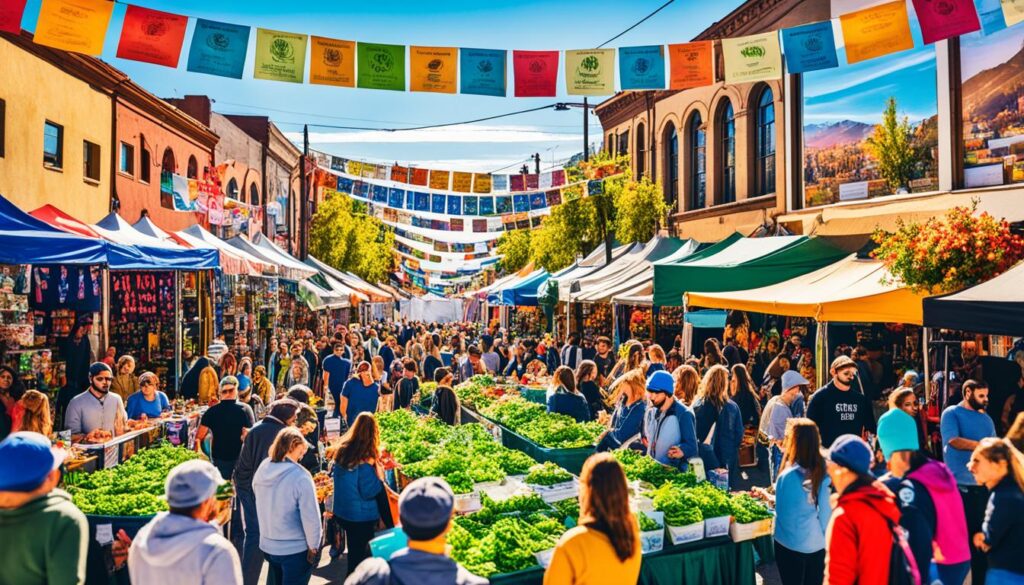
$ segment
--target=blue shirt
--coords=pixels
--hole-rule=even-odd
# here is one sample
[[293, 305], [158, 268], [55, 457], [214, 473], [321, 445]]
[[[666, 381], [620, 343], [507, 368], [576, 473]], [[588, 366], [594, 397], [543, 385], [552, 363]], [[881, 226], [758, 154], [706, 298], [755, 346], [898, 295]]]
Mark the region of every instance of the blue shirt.
[[359, 414], [363, 412], [368, 412], [372, 414], [376, 411], [379, 394], [379, 385], [374, 382], [368, 386], [364, 386], [361, 380], [357, 377], [349, 380], [345, 383], [341, 392], [341, 396], [346, 397], [348, 401], [346, 412], [345, 414], [347, 423], [351, 425]]
[[251, 379], [249, 376], [242, 374], [238, 374], [236, 377], [238, 381], [238, 391], [242, 392], [248, 389], [251, 385]]
[[967, 467], [972, 451], [968, 450], [956, 449], [949, 444], [951, 440], [958, 437], [975, 441], [996, 435], [993, 421], [988, 414], [969, 409], [959, 404], [947, 407], [942, 413], [940, 425], [944, 461], [953, 474], [958, 485], [977, 485], [973, 475], [968, 471]]
[[156, 391], [153, 401], [147, 401], [143, 393], [139, 391], [132, 394], [128, 397], [126, 408], [128, 419], [139, 419], [143, 413], [150, 418], [155, 418], [160, 416], [164, 410], [170, 410], [169, 399], [165, 393], [161, 391]]
[[336, 396], [341, 392], [343, 387], [348, 379], [350, 374], [352, 365], [349, 359], [332, 354], [326, 357], [323, 362], [323, 370], [329, 374], [329, 390]]
[[561, 388], [547, 398], [547, 412], [552, 413], [563, 414], [571, 417], [577, 422], [588, 422], [590, 418], [589, 408], [585, 399], [582, 395], [578, 394], [570, 393]]
[[818, 490], [816, 505], [810, 490], [810, 480], [806, 478], [805, 470], [795, 463], [780, 474], [776, 482], [776, 522], [774, 538], [778, 543], [790, 550], [806, 554], [818, 552], [825, 548], [825, 535], [831, 513], [830, 498], [830, 479], [826, 474]]
[[339, 466], [334, 467], [334, 504], [333, 513], [343, 520], [354, 522], [366, 522], [379, 519], [379, 515], [376, 498], [382, 488], [382, 483], [376, 474], [374, 467], [367, 463], [361, 463], [353, 469], [349, 469]]

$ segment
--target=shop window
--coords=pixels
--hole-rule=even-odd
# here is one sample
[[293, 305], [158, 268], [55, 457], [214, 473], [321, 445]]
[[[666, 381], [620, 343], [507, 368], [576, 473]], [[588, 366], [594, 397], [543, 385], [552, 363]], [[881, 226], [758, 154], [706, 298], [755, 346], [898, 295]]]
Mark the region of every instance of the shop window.
[[194, 155], [190, 155], [187, 165], [187, 179], [198, 179], [198, 168], [197, 161]]
[[63, 126], [46, 120], [44, 127], [44, 165], [53, 168], [59, 169], [63, 167]]
[[250, 185], [249, 194], [249, 201], [250, 205], [258, 206], [260, 203], [259, 192], [257, 187], [255, 183]]
[[238, 200], [239, 195], [239, 191], [238, 186], [236, 181], [233, 177], [228, 183], [226, 195], [231, 198]]
[[736, 142], [734, 108], [727, 98], [719, 109], [718, 132], [720, 139], [721, 182], [718, 203], [722, 204], [734, 202], [736, 198]]
[[635, 177], [642, 178], [645, 174], [646, 167], [645, 166], [646, 160], [644, 139], [645, 141], [645, 128], [644, 124], [640, 124], [637, 126], [636, 137], [636, 163], [637, 161]]
[[629, 154], [629, 131], [627, 130], [618, 135], [618, 144], [617, 155], [622, 156]]
[[664, 163], [665, 169], [663, 190], [666, 202], [670, 208], [676, 208], [678, 203], [679, 187], [679, 157], [678, 134], [673, 123], [669, 122], [664, 129], [662, 142], [665, 150], [664, 159]]
[[139, 174], [141, 182], [149, 183], [151, 180], [151, 170], [152, 168], [150, 151], [143, 146], [140, 149], [140, 170]]
[[775, 192], [776, 168], [775, 145], [776, 141], [775, 126], [775, 110], [773, 94], [771, 88], [765, 87], [761, 93], [757, 105], [757, 115], [756, 119], [757, 127], [757, 165], [756, 169], [757, 195], [767, 195]]
[[[838, 68], [805, 73], [803, 77], [803, 205], [807, 207], [905, 192], [925, 192], [937, 189], [937, 71], [934, 45], [923, 45], [919, 24], [911, 10], [911, 28], [916, 48], [850, 65], [846, 64], [845, 50], [839, 49]], [[891, 98], [894, 102], [897, 122], [906, 121], [905, 151], [914, 161], [910, 168], [898, 174], [899, 180], [887, 181], [871, 138], [882, 121]]]
[[97, 182], [100, 180], [101, 165], [100, 154], [100, 145], [87, 141], [83, 141], [83, 175], [85, 179]]
[[690, 154], [690, 165], [691, 177], [689, 210], [704, 209], [706, 202], [706, 133], [700, 113], [694, 112], [689, 120]]
[[124, 174], [131, 176], [135, 175], [134, 147], [130, 144], [121, 141], [120, 146], [120, 150], [119, 171]]

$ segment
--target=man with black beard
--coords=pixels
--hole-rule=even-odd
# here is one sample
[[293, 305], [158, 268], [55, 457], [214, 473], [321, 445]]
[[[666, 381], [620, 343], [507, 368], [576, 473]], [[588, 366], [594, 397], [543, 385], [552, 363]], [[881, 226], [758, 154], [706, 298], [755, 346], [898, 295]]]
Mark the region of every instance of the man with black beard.
[[103, 362], [95, 362], [89, 368], [89, 388], [71, 399], [65, 415], [65, 429], [70, 430], [73, 442], [102, 442], [122, 433], [127, 416], [121, 396], [110, 392], [113, 375], [111, 368]]

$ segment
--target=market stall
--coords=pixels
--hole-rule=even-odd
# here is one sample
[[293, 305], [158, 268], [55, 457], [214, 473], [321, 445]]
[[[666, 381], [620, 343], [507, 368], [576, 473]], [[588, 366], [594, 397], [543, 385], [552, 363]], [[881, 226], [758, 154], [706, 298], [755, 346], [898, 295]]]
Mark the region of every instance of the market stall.
[[268, 324], [272, 327], [270, 335], [280, 338], [290, 338], [297, 331], [316, 324], [316, 318], [306, 305], [297, 302], [299, 291], [299, 282], [314, 275], [317, 271], [284, 252], [264, 238], [258, 238], [267, 245], [258, 246], [242, 236], [236, 236], [227, 241], [227, 243], [267, 262], [278, 266], [279, 276], [277, 283], [272, 285], [277, 296], [278, 311], [273, 322]]
[[923, 322], [926, 327], [951, 329], [996, 335], [1021, 336], [1024, 332], [1024, 264], [1019, 264], [1006, 272], [988, 281], [955, 293], [926, 298], [923, 303]]
[[401, 316], [411, 321], [444, 323], [457, 321], [461, 321], [463, 317], [463, 305], [461, 299], [441, 297], [430, 293], [421, 296], [412, 298], [402, 305]]

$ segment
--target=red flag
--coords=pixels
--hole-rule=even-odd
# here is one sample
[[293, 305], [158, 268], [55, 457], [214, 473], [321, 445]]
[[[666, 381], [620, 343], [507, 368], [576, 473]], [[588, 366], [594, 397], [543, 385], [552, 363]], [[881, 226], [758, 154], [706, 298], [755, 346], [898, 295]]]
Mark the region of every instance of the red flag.
[[559, 51], [523, 51], [515, 50], [513, 54], [513, 59], [515, 82], [515, 97], [556, 97], [556, 85], [558, 70]]
[[16, 34], [20, 33], [22, 17], [26, 6], [27, 0], [6, 0], [0, 3], [0, 31], [10, 32]]
[[178, 63], [189, 17], [154, 10], [132, 5], [128, 5], [123, 24], [116, 57], [176, 68]]

